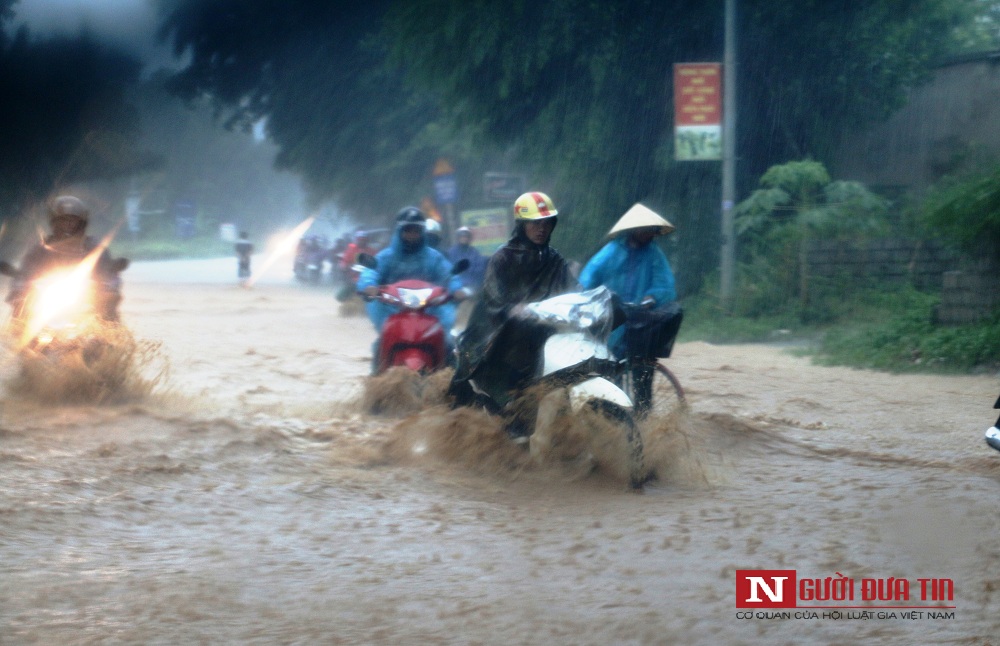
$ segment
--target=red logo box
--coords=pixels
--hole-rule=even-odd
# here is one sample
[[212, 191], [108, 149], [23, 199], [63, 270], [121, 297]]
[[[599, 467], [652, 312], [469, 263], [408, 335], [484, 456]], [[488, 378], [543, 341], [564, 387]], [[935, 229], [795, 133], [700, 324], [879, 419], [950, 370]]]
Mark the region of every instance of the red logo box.
[[796, 587], [797, 579], [796, 570], [736, 570], [736, 608], [796, 608]]

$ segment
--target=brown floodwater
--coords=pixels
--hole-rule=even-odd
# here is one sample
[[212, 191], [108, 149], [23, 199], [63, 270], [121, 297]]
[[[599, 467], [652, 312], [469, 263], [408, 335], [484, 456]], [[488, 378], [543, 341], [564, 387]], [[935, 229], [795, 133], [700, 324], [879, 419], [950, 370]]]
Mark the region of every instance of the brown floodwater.
[[[52, 402], [41, 383], [25, 389], [16, 357], [6, 349], [0, 369], [5, 382], [0, 421], [0, 644], [182, 643], [405, 644], [607, 644], [900, 643], [996, 644], [1000, 621], [1000, 456], [982, 441], [998, 386], [996, 376], [905, 376], [818, 366], [779, 347], [679, 343], [670, 364], [687, 389], [690, 408], [643, 425], [648, 464], [660, 477], [640, 495], [627, 492], [614, 459], [615, 441], [599, 447], [578, 422], [566, 423], [560, 449], [541, 464], [505, 440], [495, 420], [477, 411], [451, 411], [441, 403], [442, 377], [413, 385], [400, 377], [367, 381], [373, 331], [357, 309], [340, 309], [330, 288], [308, 288], [280, 279], [246, 289], [223, 283], [182, 284], [143, 273], [141, 262], [127, 286], [122, 318], [144, 351], [136, 382], [150, 386], [98, 401]], [[800, 579], [852, 578], [859, 594], [849, 610], [847, 601], [799, 601], [799, 607], [742, 618], [736, 606], [736, 570], [795, 570]], [[861, 601], [862, 579], [907, 579], [909, 599]], [[919, 578], [951, 579], [954, 599], [921, 602]], [[365, 406], [394, 388], [397, 406], [375, 416]], [[943, 616], [906, 617], [914, 606], [937, 606]]]

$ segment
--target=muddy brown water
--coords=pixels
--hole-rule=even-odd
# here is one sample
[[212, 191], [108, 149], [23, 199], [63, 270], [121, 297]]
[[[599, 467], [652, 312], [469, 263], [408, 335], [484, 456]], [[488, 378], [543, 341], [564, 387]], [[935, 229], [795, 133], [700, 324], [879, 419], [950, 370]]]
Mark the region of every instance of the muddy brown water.
[[[503, 440], [493, 420], [472, 411], [450, 412], [431, 396], [418, 413], [375, 416], [361, 408], [373, 334], [366, 319], [340, 311], [331, 291], [270, 282], [248, 290], [225, 284], [183, 285], [132, 281], [122, 315], [137, 339], [153, 342], [169, 366], [169, 377], [150, 394], [117, 403], [57, 405], [9, 389], [18, 364], [7, 350], [1, 370], [6, 381], [0, 425], [0, 644], [182, 643], [505, 644], [997, 643], [1000, 629], [1000, 456], [981, 441], [999, 385], [992, 376], [898, 376], [849, 369], [817, 367], [776, 347], [678, 345], [671, 365], [687, 389], [691, 409], [644, 431], [649, 457], [662, 477], [641, 495], [628, 493], [611, 469], [594, 472], [571, 456], [540, 467]], [[856, 580], [906, 578], [916, 598], [919, 578], [951, 578], [955, 599], [933, 603], [868, 601], [853, 605], [935, 605], [945, 617], [874, 616], [811, 617], [803, 608], [738, 619], [735, 589], [736, 570], [795, 570], [800, 579], [845, 576]]]

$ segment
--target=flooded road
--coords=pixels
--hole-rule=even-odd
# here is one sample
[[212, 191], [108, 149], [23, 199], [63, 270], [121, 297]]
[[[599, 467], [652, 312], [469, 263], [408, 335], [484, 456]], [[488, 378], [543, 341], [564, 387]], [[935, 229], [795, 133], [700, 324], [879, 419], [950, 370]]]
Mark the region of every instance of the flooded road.
[[[662, 427], [645, 429], [648, 448], [662, 478], [642, 495], [629, 494], [615, 477], [529, 462], [521, 449], [503, 443], [491, 419], [434, 406], [407, 417], [373, 417], [360, 408], [374, 333], [363, 316], [341, 316], [330, 289], [301, 287], [282, 274], [246, 290], [231, 283], [235, 260], [197, 265], [136, 264], [127, 277], [123, 318], [137, 338], [156, 342], [167, 377], [147, 396], [112, 404], [56, 406], [5, 391], [0, 422], [0, 644], [182, 643], [509, 644], [996, 643], [1000, 625], [1000, 456], [982, 442], [998, 387], [995, 376], [900, 376], [813, 365], [775, 347], [679, 344], [670, 363], [688, 391], [691, 409]], [[736, 570], [794, 570], [801, 579], [850, 578], [855, 600], [798, 600], [798, 606], [737, 615]], [[862, 581], [907, 579], [907, 597], [862, 600]], [[920, 579], [952, 580], [954, 599], [922, 600]], [[1, 370], [9, 382], [17, 372], [17, 363], [7, 350]]]

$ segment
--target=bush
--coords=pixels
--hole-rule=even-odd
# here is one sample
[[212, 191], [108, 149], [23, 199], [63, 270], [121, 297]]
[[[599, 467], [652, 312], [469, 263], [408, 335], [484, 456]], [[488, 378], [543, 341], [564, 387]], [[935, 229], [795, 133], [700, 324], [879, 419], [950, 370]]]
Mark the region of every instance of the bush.
[[169, 239], [148, 239], [136, 241], [121, 238], [112, 242], [111, 249], [113, 255], [126, 257], [132, 260], [164, 260], [186, 258], [204, 258], [230, 256], [234, 254], [233, 243], [222, 241], [216, 236], [203, 236], [187, 240]]
[[960, 326], [940, 326], [933, 323], [933, 311], [938, 302], [938, 297], [910, 289], [900, 292], [869, 295], [868, 312], [862, 319], [865, 323], [842, 322], [827, 331], [817, 351], [816, 361], [829, 365], [843, 365], [899, 372], [967, 372], [971, 370], [994, 370], [1000, 366], [1000, 316], [983, 323]]
[[964, 250], [974, 255], [990, 256], [1000, 260], [1000, 166], [991, 172], [962, 180], [946, 180], [930, 192], [925, 203], [924, 212], [926, 224], [932, 229], [942, 234]]
[[850, 282], [832, 280], [817, 288], [817, 295], [808, 312], [802, 312], [793, 305], [752, 316], [727, 315], [718, 307], [715, 295], [703, 294], [685, 301], [685, 319], [680, 336], [681, 341], [701, 340], [714, 343], [799, 342], [804, 353], [812, 356], [817, 363], [898, 372], [950, 372], [995, 371], [1000, 369], [1000, 311], [994, 319], [979, 324], [947, 327], [936, 325], [932, 320], [940, 297], [910, 288], [889, 285], [858, 289]]

